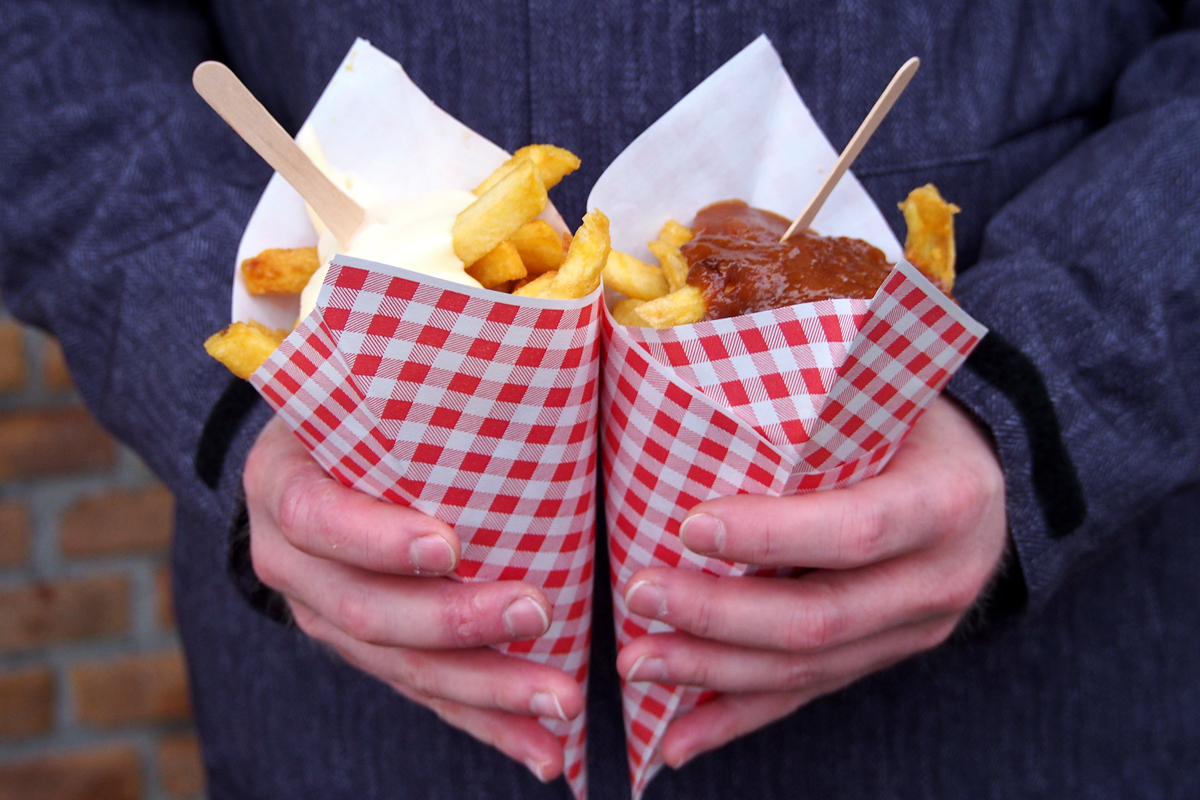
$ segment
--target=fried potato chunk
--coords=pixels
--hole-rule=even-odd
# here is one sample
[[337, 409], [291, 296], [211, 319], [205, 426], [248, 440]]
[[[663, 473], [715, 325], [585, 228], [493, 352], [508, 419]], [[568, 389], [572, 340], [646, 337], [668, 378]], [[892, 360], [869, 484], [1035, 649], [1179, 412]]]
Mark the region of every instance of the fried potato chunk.
[[563, 246], [562, 238], [546, 220], [536, 219], [522, 226], [509, 238], [509, 242], [515, 247], [526, 269], [529, 274], [540, 274], [557, 269], [561, 266], [566, 250]]
[[240, 378], [246, 379], [261, 366], [288, 335], [288, 331], [283, 329], [270, 329], [252, 319], [249, 323], [236, 322], [206, 339], [204, 346], [209, 355], [221, 362], [234, 374]]
[[584, 216], [581, 226], [577, 230], [561, 267], [558, 271], [554, 283], [554, 289], [560, 297], [582, 298], [599, 287], [602, 271], [607, 261], [611, 248], [608, 218], [597, 209]]
[[599, 287], [601, 273], [611, 250], [608, 218], [601, 212], [597, 210], [584, 216], [583, 221], [573, 238], [560, 270], [544, 273], [528, 283], [515, 289], [513, 295], [557, 299], [582, 298]]
[[961, 210], [958, 206], [945, 201], [932, 183], [912, 190], [905, 201], [898, 204], [904, 215], [907, 227], [904, 257], [947, 293], [951, 292], [954, 283], [956, 258], [953, 219], [953, 215]]
[[472, 265], [543, 210], [548, 201], [545, 186], [532, 160], [525, 156], [504, 176], [457, 216], [453, 229], [453, 244], [456, 255], [468, 266]]
[[558, 297], [553, 292], [554, 282], [558, 271], [551, 271], [538, 276], [515, 288], [511, 294], [521, 296], [552, 299]]
[[646, 263], [634, 257], [612, 249], [603, 271], [604, 280], [606, 284], [633, 299], [647, 301], [663, 296], [669, 292], [668, 282], [661, 268]]
[[659, 240], [648, 243], [649, 248], [660, 261], [663, 273], [671, 292], [677, 291], [685, 286], [689, 269], [688, 262], [677, 247], [667, 242]]
[[311, 277], [320, 266], [316, 247], [292, 248], [271, 248], [243, 261], [240, 267], [249, 293], [253, 295], [272, 293], [288, 293], [295, 294], [301, 292]]
[[482, 287], [489, 289], [497, 288], [510, 281], [519, 280], [527, 276], [527, 270], [516, 247], [508, 241], [503, 241], [465, 270], [467, 274], [479, 282]]
[[677, 248], [681, 247], [685, 243], [692, 240], [694, 236], [692, 229], [684, 226], [670, 218], [663, 226], [659, 233], [658, 240]]
[[523, 159], [527, 158], [535, 164], [546, 189], [554, 188], [565, 176], [580, 168], [581, 160], [575, 154], [563, 148], [546, 144], [531, 144], [519, 149], [506, 161], [473, 190], [474, 195], [481, 196], [502, 179]]
[[615, 321], [623, 326], [640, 327], [648, 327], [648, 323], [641, 316], [638, 312], [639, 308], [644, 305], [646, 301], [630, 298], [618, 301], [613, 305], [611, 312]]
[[700, 289], [693, 286], [687, 285], [667, 295], [647, 302], [636, 308], [637, 313], [652, 327], [660, 329], [682, 324], [688, 324], [700, 321], [706, 312], [707, 304]]

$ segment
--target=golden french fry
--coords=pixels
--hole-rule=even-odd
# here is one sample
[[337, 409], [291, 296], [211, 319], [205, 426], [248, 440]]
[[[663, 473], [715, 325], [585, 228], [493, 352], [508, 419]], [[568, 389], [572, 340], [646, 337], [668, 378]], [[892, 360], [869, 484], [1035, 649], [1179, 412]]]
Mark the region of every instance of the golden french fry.
[[647, 327], [649, 323], [638, 313], [638, 309], [645, 304], [644, 300], [630, 298], [618, 301], [613, 305], [611, 312], [614, 319], [618, 324], [635, 327]]
[[524, 158], [528, 158], [534, 163], [547, 190], [552, 188], [560, 182], [562, 178], [579, 168], [581, 161], [576, 155], [563, 148], [545, 144], [532, 144], [519, 149], [506, 161], [473, 190], [474, 194], [481, 196], [504, 177]]
[[670, 291], [674, 292], [686, 286], [689, 264], [677, 247], [661, 240], [648, 243], [649, 248], [660, 261], [662, 266], [662, 272], [668, 284]]
[[235, 375], [243, 379], [248, 379], [274, 351], [288, 334], [288, 330], [280, 329], [273, 330], [251, 319], [249, 323], [236, 322], [208, 338], [204, 344], [205, 350], [214, 358], [221, 362]]
[[467, 273], [485, 288], [491, 289], [507, 282], [523, 278], [527, 275], [527, 271], [516, 248], [509, 241], [503, 241], [465, 270]]
[[645, 301], [661, 297], [669, 292], [668, 284], [661, 268], [647, 264], [634, 257], [612, 249], [603, 271], [603, 277], [606, 284], [631, 298]]
[[694, 238], [694, 232], [689, 228], [684, 226], [670, 218], [663, 226], [659, 233], [658, 240], [677, 248]]
[[573, 236], [569, 231], [565, 231], [562, 235], [562, 252], [564, 259], [568, 251], [573, 240]]
[[514, 289], [512, 294], [519, 296], [545, 298], [549, 299], [559, 297], [553, 293], [554, 282], [558, 271], [552, 271], [543, 274]]
[[469, 267], [534, 217], [544, 208], [548, 201], [545, 187], [533, 162], [524, 157], [512, 170], [457, 216], [453, 229], [453, 244], [456, 255]]
[[316, 246], [290, 249], [271, 248], [243, 261], [240, 267], [249, 293], [253, 295], [272, 293], [300, 293], [320, 265]]
[[529, 274], [541, 274], [560, 267], [565, 255], [561, 237], [546, 220], [536, 219], [522, 226], [508, 240], [516, 249]]
[[933, 183], [912, 190], [905, 201], [897, 205], [903, 212], [907, 226], [904, 257], [948, 293], [952, 290], [955, 276], [955, 262], [956, 258], [953, 219], [953, 215], [959, 212], [961, 208], [944, 200]]
[[601, 274], [610, 252], [609, 220], [600, 210], [594, 210], [584, 216], [561, 267], [557, 272], [553, 288], [558, 298], [582, 298], [599, 287]]
[[658, 329], [700, 321], [704, 316], [707, 305], [700, 289], [693, 286], [685, 286], [667, 295], [647, 302], [637, 308], [637, 313], [651, 326]]

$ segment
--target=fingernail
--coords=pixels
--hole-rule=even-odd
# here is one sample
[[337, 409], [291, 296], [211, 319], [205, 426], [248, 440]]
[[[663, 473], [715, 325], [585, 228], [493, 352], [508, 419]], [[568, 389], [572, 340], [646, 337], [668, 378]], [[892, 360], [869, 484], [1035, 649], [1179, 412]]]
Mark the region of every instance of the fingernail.
[[524, 763], [537, 779], [543, 783], [548, 783], [549, 779], [544, 775], [549, 765], [543, 762], [538, 762], [530, 758], [524, 760]]
[[448, 573], [454, 566], [454, 553], [448, 542], [438, 535], [430, 534], [416, 539], [410, 546], [410, 557], [419, 574], [425, 574], [438, 575]]
[[635, 583], [627, 592], [625, 598], [626, 606], [631, 612], [644, 617], [660, 619], [666, 616], [667, 610], [666, 596], [662, 588], [656, 584], [643, 580]]
[[722, 521], [710, 515], [701, 513], [687, 517], [683, 522], [680, 529], [681, 540], [686, 547], [696, 553], [707, 555], [718, 553], [723, 547], [725, 543], [725, 531]]
[[503, 613], [503, 621], [506, 629], [510, 636], [520, 639], [532, 638], [543, 635], [548, 629], [550, 621], [547, 612], [536, 602], [528, 597], [521, 597], [510, 603]]
[[666, 676], [665, 664], [662, 659], [643, 654], [635, 663], [631, 669], [627, 681], [663, 681]]
[[568, 720], [556, 695], [549, 692], [538, 692], [533, 695], [530, 702], [531, 713], [539, 717], [554, 718], [564, 721]]

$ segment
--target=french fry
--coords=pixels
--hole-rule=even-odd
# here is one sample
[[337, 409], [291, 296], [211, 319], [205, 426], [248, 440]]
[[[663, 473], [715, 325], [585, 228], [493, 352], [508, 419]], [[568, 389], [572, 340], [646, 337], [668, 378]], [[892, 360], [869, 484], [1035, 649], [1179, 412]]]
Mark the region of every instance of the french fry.
[[647, 327], [648, 323], [637, 311], [647, 301], [631, 298], [618, 301], [613, 305], [611, 312], [615, 321], [623, 326], [638, 327]]
[[636, 309], [638, 314], [652, 327], [659, 329], [682, 324], [688, 324], [700, 321], [704, 316], [707, 305], [700, 289], [689, 285], [657, 299], [645, 303]]
[[517, 250], [528, 274], [540, 274], [557, 269], [561, 266], [565, 253], [561, 237], [546, 220], [536, 219], [521, 226], [508, 240]]
[[551, 271], [538, 276], [513, 290], [512, 295], [552, 299], [558, 297], [553, 291], [557, 271]]
[[456, 255], [469, 267], [534, 217], [544, 208], [548, 201], [545, 187], [532, 160], [526, 157], [517, 163], [512, 170], [457, 216], [453, 229], [453, 244]]
[[580, 158], [566, 149], [546, 144], [532, 144], [519, 149], [506, 161], [473, 190], [474, 194], [481, 196], [504, 177], [524, 158], [530, 159], [536, 166], [547, 190], [554, 187], [567, 175], [575, 171], [581, 164]]
[[507, 282], [524, 278], [528, 273], [515, 246], [508, 241], [503, 241], [465, 270], [467, 274], [479, 282], [482, 287], [489, 289], [495, 288]]
[[565, 259], [554, 280], [554, 290], [559, 298], [582, 298], [599, 287], [601, 274], [610, 252], [609, 220], [601, 211], [595, 210], [585, 215], [581, 226], [576, 232]]
[[283, 329], [272, 330], [252, 319], [249, 323], [235, 322], [208, 338], [204, 344], [205, 350], [224, 365], [239, 378], [248, 379], [274, 351], [288, 335], [288, 331]]
[[271, 248], [243, 261], [240, 266], [248, 292], [253, 295], [272, 293], [299, 293], [320, 266], [316, 246], [290, 249]]
[[606, 284], [631, 298], [644, 301], [651, 300], [666, 295], [669, 291], [668, 283], [661, 268], [647, 264], [634, 257], [612, 249], [603, 271], [603, 277]]
[[672, 219], [668, 219], [660, 231], [658, 240], [677, 248], [694, 238], [694, 232], [689, 228], [684, 226]]
[[959, 212], [961, 208], [944, 200], [933, 183], [911, 190], [905, 201], [898, 204], [904, 215], [907, 227], [905, 247], [905, 258], [929, 277], [948, 293], [952, 290], [955, 276], [955, 264], [956, 256], [953, 223], [953, 215]]
[[677, 247], [666, 242], [660, 240], [648, 243], [649, 248], [660, 261], [662, 266], [662, 271], [671, 292], [677, 291], [686, 285], [689, 266], [686, 259]]

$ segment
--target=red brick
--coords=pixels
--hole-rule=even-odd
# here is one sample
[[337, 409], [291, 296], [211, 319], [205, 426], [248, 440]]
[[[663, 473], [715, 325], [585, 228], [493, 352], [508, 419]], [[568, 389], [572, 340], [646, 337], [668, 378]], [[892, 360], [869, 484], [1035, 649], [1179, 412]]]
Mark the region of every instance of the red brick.
[[155, 486], [144, 489], [129, 491], [116, 491], [84, 498], [68, 511], [62, 521], [60, 531], [60, 546], [63, 553], [69, 556], [94, 556], [130, 553], [165, 551], [169, 545], [171, 533], [174, 502], [171, 494], [164, 486]]
[[114, 574], [25, 585], [0, 591], [0, 651], [20, 650], [61, 642], [89, 639], [119, 634], [127, 631], [129, 618], [129, 587], [125, 578]]
[[138, 723], [186, 720], [191, 715], [184, 662], [180, 651], [125, 658], [75, 667], [70, 674], [77, 706], [77, 718], [85, 724], [101, 727], [113, 727]]
[[19, 566], [27, 560], [30, 536], [30, 521], [27, 506], [18, 501], [0, 502], [0, 566]]
[[137, 751], [131, 746], [108, 746], [79, 751], [45, 756], [0, 766], [0, 800], [139, 800], [142, 794], [142, 779]]
[[54, 339], [46, 340], [43, 351], [42, 368], [42, 379], [45, 386], [54, 391], [67, 391], [73, 389], [73, 382], [69, 373], [61, 347], [58, 341]]
[[13, 391], [23, 388], [27, 382], [27, 373], [26, 360], [24, 352], [24, 335], [22, 329], [17, 325], [11, 322], [1, 322], [0, 327], [0, 391]]
[[12, 738], [34, 736], [48, 732], [52, 728], [55, 696], [54, 676], [48, 669], [37, 668], [0, 675], [0, 738]]
[[188, 798], [200, 796], [204, 793], [204, 777], [200, 747], [196, 737], [192, 732], [165, 738], [159, 745], [159, 768], [164, 789], [171, 798]]
[[81, 406], [63, 409], [17, 412], [0, 415], [0, 480], [37, 477], [107, 468], [115, 463], [116, 451], [115, 442]]
[[163, 565], [158, 568], [156, 577], [157, 616], [159, 626], [165, 629], [175, 628], [176, 622], [174, 610], [170, 569], [167, 565]]

